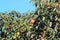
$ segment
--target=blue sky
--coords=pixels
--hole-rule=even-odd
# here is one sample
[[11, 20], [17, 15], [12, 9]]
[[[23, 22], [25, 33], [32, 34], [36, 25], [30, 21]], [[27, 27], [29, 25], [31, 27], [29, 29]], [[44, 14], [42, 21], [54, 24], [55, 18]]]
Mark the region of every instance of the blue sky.
[[0, 0], [0, 12], [10, 11], [11, 10], [15, 10], [21, 13], [27, 12], [29, 9], [32, 13], [32, 11], [35, 11], [35, 7], [34, 7], [33, 3], [30, 2], [30, 0]]

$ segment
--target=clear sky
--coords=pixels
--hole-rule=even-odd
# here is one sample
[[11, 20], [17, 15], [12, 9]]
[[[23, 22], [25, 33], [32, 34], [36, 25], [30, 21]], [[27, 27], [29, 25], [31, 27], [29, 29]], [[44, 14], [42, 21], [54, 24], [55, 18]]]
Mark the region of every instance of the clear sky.
[[15, 10], [21, 13], [23, 13], [29, 10], [31, 11], [35, 11], [35, 7], [34, 6], [30, 1], [31, 0], [0, 0], [0, 12], [10, 11], [11, 10]]

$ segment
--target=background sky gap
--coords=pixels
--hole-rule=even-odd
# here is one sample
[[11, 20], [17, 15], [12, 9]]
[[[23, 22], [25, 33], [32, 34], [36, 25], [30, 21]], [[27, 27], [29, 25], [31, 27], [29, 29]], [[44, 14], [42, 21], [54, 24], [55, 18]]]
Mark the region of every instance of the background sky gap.
[[32, 12], [33, 11], [35, 11], [35, 7], [34, 4], [31, 3], [30, 0], [0, 0], [0, 12], [3, 12], [13, 10], [20, 11], [18, 12], [23, 13], [29, 10]]

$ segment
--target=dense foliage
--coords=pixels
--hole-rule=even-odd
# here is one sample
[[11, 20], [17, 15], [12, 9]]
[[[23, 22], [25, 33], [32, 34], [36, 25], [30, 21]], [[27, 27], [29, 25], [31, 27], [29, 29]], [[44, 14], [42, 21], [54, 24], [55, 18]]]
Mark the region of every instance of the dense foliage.
[[49, 0], [51, 1], [37, 0], [33, 0], [31, 1], [35, 3], [36, 11], [34, 13], [28, 12], [24, 14], [18, 13], [20, 12], [13, 11], [4, 13], [0, 13], [0, 40], [60, 40], [60, 6], [59, 1], [53, 1]]

